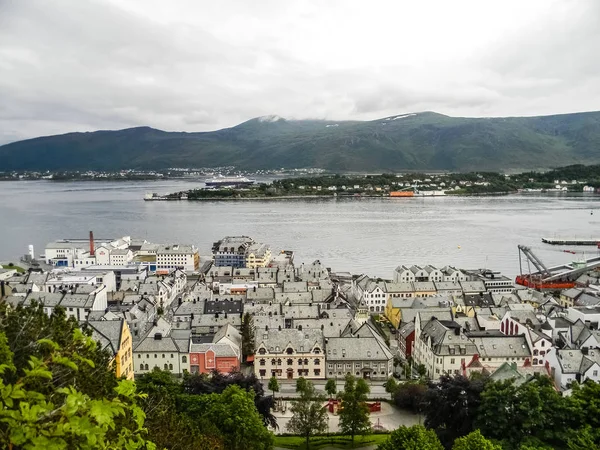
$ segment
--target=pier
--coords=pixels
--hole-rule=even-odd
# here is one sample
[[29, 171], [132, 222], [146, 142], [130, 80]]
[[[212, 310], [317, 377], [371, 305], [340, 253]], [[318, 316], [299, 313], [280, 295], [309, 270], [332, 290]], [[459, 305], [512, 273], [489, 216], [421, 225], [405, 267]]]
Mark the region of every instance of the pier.
[[597, 246], [600, 242], [600, 238], [596, 239], [587, 239], [575, 238], [571, 239], [559, 238], [542, 238], [542, 242], [547, 244], [554, 245], [562, 245], [593, 246]]

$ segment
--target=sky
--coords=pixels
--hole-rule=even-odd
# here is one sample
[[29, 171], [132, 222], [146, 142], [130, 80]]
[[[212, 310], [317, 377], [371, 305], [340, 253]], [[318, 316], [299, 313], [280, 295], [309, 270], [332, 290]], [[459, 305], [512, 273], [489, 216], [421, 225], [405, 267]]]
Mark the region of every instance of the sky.
[[537, 115], [600, 110], [600, 1], [592, 0], [418, 0], [360, 0], [53, 0], [0, 0], [0, 144], [33, 137], [70, 132], [148, 126], [171, 131], [207, 131], [229, 127], [258, 116], [277, 115], [288, 119], [369, 120], [411, 112], [435, 111], [446, 115], [476, 117]]

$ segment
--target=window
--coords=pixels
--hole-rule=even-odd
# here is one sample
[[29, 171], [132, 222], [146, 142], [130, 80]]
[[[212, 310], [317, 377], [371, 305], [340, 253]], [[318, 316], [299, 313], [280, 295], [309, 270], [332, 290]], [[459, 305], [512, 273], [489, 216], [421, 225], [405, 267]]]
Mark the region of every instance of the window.
[[266, 376], [266, 370], [264, 369], [260, 369], [262, 370], [259, 370], [260, 377], [262, 377]]
[[264, 355], [266, 352], [267, 351], [263, 348], [260, 348], [259, 350], [259, 354]]
[[293, 365], [293, 360], [291, 359], [287, 359], [287, 365], [291, 365], [289, 366]]
[[266, 361], [264, 360], [266, 359], [260, 359], [260, 364], [261, 366], [265, 366]]
[[162, 358], [164, 359], [165, 358], [165, 354], [162, 354]]
[[154, 358], [156, 359], [157, 358], [157, 354], [154, 354]]
[[316, 376], [320, 376], [320, 369], [314, 369], [314, 375]]
[[164, 370], [168, 370], [168, 364], [165, 363], [164, 366]]
[[455, 358], [451, 358], [450, 361], [451, 364], [455, 364]]
[[183, 355], [185, 356], [182, 356], [182, 363], [187, 363], [187, 356]]
[[145, 364], [145, 370], [149, 370], [149, 368], [148, 364]]
[[314, 361], [314, 365], [320, 365], [320, 359], [315, 359]]
[[144, 370], [144, 364], [140, 364], [140, 370]]
[[596, 377], [598, 376], [598, 370], [594, 370], [593, 372], [593, 376]]
[[169, 364], [169, 370], [173, 370], [173, 365], [171, 364]]

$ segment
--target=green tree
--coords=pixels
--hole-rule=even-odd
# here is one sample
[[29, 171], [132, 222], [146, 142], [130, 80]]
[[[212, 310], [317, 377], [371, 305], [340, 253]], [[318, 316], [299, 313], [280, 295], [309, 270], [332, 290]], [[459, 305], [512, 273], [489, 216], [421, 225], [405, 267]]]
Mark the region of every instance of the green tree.
[[304, 377], [299, 377], [296, 381], [296, 389], [295, 387], [296, 392], [301, 392], [305, 390], [307, 381]]
[[[124, 380], [118, 382], [111, 395], [101, 399], [94, 399], [78, 390], [72, 385], [57, 388], [53, 387], [53, 375], [58, 367], [64, 367], [75, 371], [80, 367], [94, 365], [93, 361], [81, 356], [77, 351], [81, 347], [92, 349], [97, 344], [76, 328], [73, 335], [71, 345], [65, 348], [48, 339], [41, 340], [36, 343], [44, 357], [31, 356], [27, 368], [19, 369], [14, 362], [12, 352], [9, 351], [6, 336], [0, 332], [0, 356], [2, 360], [0, 367], [0, 444], [3, 448], [42, 449], [109, 449], [117, 448], [140, 449], [156, 449], [155, 445], [145, 439], [144, 412], [136, 403], [139, 398], [133, 382]], [[10, 383], [5, 382], [7, 378], [17, 380]]]
[[325, 390], [326, 392], [329, 396], [331, 399], [337, 392], [337, 384], [335, 379], [328, 379], [325, 386]]
[[423, 404], [423, 410], [425, 414], [425, 427], [435, 430], [442, 443], [449, 448], [457, 438], [468, 434], [475, 429], [473, 424], [477, 416], [481, 398], [481, 394], [488, 379], [472, 380], [459, 375], [455, 377], [444, 375], [435, 383], [430, 383]]
[[247, 391], [236, 385], [230, 385], [220, 394], [215, 393], [203, 395], [180, 395], [178, 401], [180, 411], [184, 413], [194, 422], [203, 422], [207, 420], [219, 430], [224, 439], [225, 447], [229, 450], [270, 450], [273, 446], [273, 435], [264, 425], [261, 417], [256, 408], [254, 401], [254, 394], [253, 390]]
[[567, 442], [567, 448], [570, 450], [596, 450], [600, 449], [599, 442], [599, 431], [590, 427], [591, 426], [587, 426], [578, 430], [573, 430]]
[[370, 389], [364, 379], [356, 379], [353, 375], [349, 374], [345, 377], [344, 391], [337, 395], [341, 401], [341, 408], [339, 414], [339, 424], [342, 432], [351, 436], [352, 445], [354, 445], [354, 439], [356, 435], [361, 435], [365, 434], [371, 430], [371, 425], [369, 415], [369, 409], [366, 403]]
[[415, 425], [410, 427], [402, 426], [391, 433], [389, 439], [379, 445], [376, 450], [445, 450], [440, 442], [435, 432], [427, 429], [421, 425]]
[[160, 449], [195, 450], [225, 450], [224, 438], [218, 428], [207, 420], [192, 420], [188, 415], [177, 410], [177, 398], [183, 395], [183, 385], [174, 379], [169, 371], [156, 369], [143, 375], [135, 381], [139, 391], [147, 395], [139, 402], [146, 414], [146, 425], [149, 437]]
[[318, 395], [312, 382], [306, 381], [303, 388], [300, 392], [300, 398], [292, 402], [291, 411], [293, 415], [287, 425], [288, 430], [305, 437], [306, 441], [306, 447], [308, 450], [311, 435], [324, 432], [328, 424], [328, 418], [326, 409], [323, 403], [325, 400], [324, 396]]
[[419, 376], [419, 377], [423, 378], [426, 376], [427, 372], [426, 368], [424, 364], [421, 364], [417, 365], [416, 369]]
[[[67, 318], [63, 308], [57, 307], [50, 316], [45, 313], [41, 304], [34, 301], [30, 306], [19, 306], [14, 309], [8, 308], [6, 304], [0, 304], [0, 331], [6, 335], [16, 371], [5, 374], [5, 382], [9, 384], [15, 383], [24, 369], [28, 368], [32, 356], [43, 360], [48, 356], [49, 348], [38, 344], [43, 340], [50, 340], [62, 348], [69, 348], [76, 346], [74, 350], [77, 355], [94, 363], [80, 365], [76, 368], [60, 365], [52, 365], [48, 368], [53, 372], [52, 383], [40, 384], [41, 394], [54, 394], [59, 387], [77, 386], [78, 391], [94, 399], [113, 396], [117, 381], [114, 371], [114, 365], [111, 365], [112, 355], [97, 346], [87, 346], [84, 340], [73, 341], [75, 330], [82, 333], [78, 323], [74, 318]], [[91, 330], [82, 330], [85, 336], [91, 336]]]
[[279, 383], [277, 377], [273, 375], [270, 379], [268, 385], [268, 389], [273, 392], [273, 397], [275, 396], [275, 392], [279, 392], [280, 388]]
[[242, 346], [242, 352], [244, 360], [246, 360], [247, 356], [253, 355], [255, 351], [255, 338], [253, 328], [252, 317], [247, 311], [243, 317], [241, 326]]
[[503, 441], [513, 448], [517, 448], [525, 439], [535, 439], [539, 442], [557, 445], [566, 441], [566, 436], [571, 416], [581, 417], [576, 410], [574, 401], [569, 402], [556, 391], [549, 377], [537, 377], [516, 387], [512, 380], [488, 383], [481, 395], [481, 404], [478, 411], [476, 426], [481, 429], [482, 433], [490, 438]]
[[391, 398], [393, 399], [395, 393], [398, 388], [398, 384], [395, 378], [393, 377], [389, 377], [384, 386], [387, 393], [389, 393]]
[[489, 440], [484, 437], [479, 430], [476, 430], [463, 437], [456, 439], [452, 448], [452, 450], [502, 450], [501, 446], [495, 444]]

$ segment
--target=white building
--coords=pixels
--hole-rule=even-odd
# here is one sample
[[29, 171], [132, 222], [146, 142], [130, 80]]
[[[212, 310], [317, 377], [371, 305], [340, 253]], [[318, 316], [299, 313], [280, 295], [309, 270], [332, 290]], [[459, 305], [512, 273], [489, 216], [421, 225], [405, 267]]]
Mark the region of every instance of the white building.
[[366, 275], [362, 275], [362, 276], [353, 281], [354, 294], [358, 301], [365, 304], [370, 313], [383, 313], [385, 310], [387, 301], [386, 284], [384, 281], [379, 281], [370, 278]]
[[559, 349], [553, 348], [546, 354], [547, 363], [552, 377], [558, 387], [562, 390], [568, 389], [569, 385], [574, 382], [582, 383], [589, 379], [600, 383], [600, 350], [584, 348], [579, 350], [575, 349]]
[[174, 244], [172, 245], [163, 245], [158, 247], [156, 251], [156, 255], [157, 271], [168, 271], [179, 268], [185, 271], [193, 272], [199, 270], [199, 258], [198, 249], [192, 245], [186, 245]]

